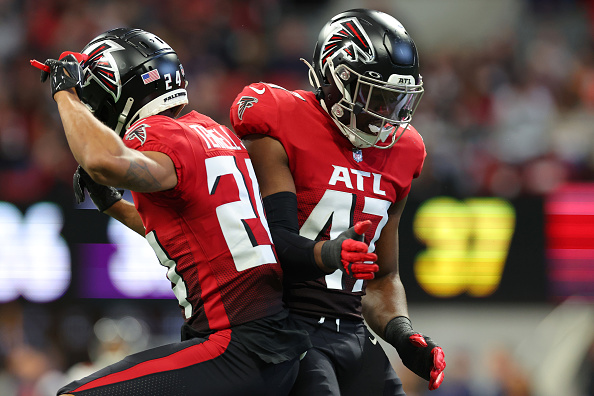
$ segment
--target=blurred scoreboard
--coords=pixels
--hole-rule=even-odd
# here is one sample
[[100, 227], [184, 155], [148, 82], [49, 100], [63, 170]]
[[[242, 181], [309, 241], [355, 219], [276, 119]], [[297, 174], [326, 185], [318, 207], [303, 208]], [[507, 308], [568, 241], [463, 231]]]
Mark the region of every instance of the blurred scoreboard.
[[509, 201], [501, 198], [487, 197], [459, 200], [448, 197], [436, 197], [426, 201], [409, 205], [401, 223], [400, 266], [409, 301], [464, 301], [479, 300], [517, 302], [559, 302], [571, 296], [594, 302], [594, 184], [567, 184], [545, 197], [527, 197]]
[[[579, 297], [594, 302], [594, 184], [569, 184], [546, 197], [527, 197], [509, 201], [495, 197], [474, 197], [463, 199], [441, 196], [419, 202], [409, 199], [400, 224], [400, 271], [410, 302], [465, 301], [514, 302], [556, 302], [569, 297]], [[40, 202], [22, 209], [6, 202], [0, 202], [0, 303], [20, 298], [36, 302], [82, 298], [103, 299], [159, 299], [174, 298], [166, 272], [145, 240], [116, 221], [94, 210], [90, 201], [84, 210], [72, 203]]]
[[547, 276], [544, 202], [542, 198], [532, 197], [510, 201], [494, 197], [479, 197], [460, 200], [449, 197], [436, 197], [419, 203], [410, 202], [401, 221], [400, 232], [400, 261], [401, 277], [406, 289], [409, 301], [472, 301], [481, 300], [505, 302], [542, 302], [555, 300], [556, 296], [551, 294], [550, 280]]
[[547, 275], [550, 280], [551, 288], [551, 295], [559, 297], [563, 297], [575, 295], [582, 296], [594, 301], [594, 184], [574, 184], [562, 187], [547, 199], [545, 206], [546, 222], [546, 241]]

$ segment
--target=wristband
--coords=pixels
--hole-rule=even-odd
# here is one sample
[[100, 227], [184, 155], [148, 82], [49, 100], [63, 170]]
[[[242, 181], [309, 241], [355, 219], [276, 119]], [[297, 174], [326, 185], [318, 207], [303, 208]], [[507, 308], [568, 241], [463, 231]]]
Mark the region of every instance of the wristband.
[[277, 254], [285, 275], [287, 277], [297, 281], [314, 280], [326, 275], [326, 273], [319, 268], [315, 261], [314, 252], [314, 248], [316, 241], [300, 236], [297, 212], [297, 199], [295, 194], [291, 192], [280, 192], [264, 197], [263, 202], [268, 222]]
[[385, 328], [385, 334], [384, 339], [395, 347], [396, 345], [403, 335], [406, 336], [406, 335], [414, 333], [411, 322], [409, 318], [405, 316], [397, 316], [389, 321]]

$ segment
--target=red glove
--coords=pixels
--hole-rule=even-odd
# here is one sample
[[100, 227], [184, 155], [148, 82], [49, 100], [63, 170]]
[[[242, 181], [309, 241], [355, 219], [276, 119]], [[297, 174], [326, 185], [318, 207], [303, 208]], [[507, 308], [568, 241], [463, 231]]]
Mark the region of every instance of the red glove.
[[386, 327], [385, 332], [385, 340], [395, 347], [404, 365], [409, 369], [419, 376], [429, 381], [429, 390], [435, 390], [440, 386], [444, 378], [444, 370], [446, 366], [444, 351], [432, 341], [430, 337], [421, 334], [414, 331], [409, 318], [403, 316], [399, 316], [391, 320]]
[[364, 233], [368, 230], [371, 225], [371, 220], [362, 221], [357, 223], [334, 239], [326, 242], [322, 245], [321, 255], [324, 266], [333, 269], [340, 269], [349, 275], [357, 279], [373, 279], [380, 267], [375, 262], [378, 256], [374, 253], [368, 253], [369, 247], [364, 241]]
[[[443, 351], [441, 347], [436, 346], [431, 349], [431, 354], [433, 361], [433, 366], [431, 369], [429, 381], [429, 390], [434, 390], [438, 388], [443, 381], [444, 377], [444, 370], [446, 365], [445, 360], [445, 356]], [[417, 333], [409, 337], [410, 342], [417, 347], [425, 348], [429, 346], [426, 340], [431, 341], [429, 337], [426, 337], [421, 334]]]
[[82, 88], [83, 71], [80, 63], [88, 59], [88, 55], [70, 51], [64, 51], [60, 56], [58, 60], [53, 59], [49, 59], [42, 63], [36, 60], [30, 60], [31, 65], [41, 70], [41, 74], [40, 79], [43, 84], [51, 75], [50, 82], [52, 98], [58, 91], [69, 89], [74, 87], [79, 95]]

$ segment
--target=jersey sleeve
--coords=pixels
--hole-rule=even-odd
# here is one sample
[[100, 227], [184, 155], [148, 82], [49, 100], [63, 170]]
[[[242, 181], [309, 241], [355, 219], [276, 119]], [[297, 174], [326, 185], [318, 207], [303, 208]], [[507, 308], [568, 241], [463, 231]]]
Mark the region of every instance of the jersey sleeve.
[[230, 110], [230, 121], [236, 134], [241, 138], [251, 134], [262, 134], [271, 136], [277, 128], [278, 120], [278, 106], [275, 94], [267, 84], [263, 83], [254, 83], [246, 87], [238, 94], [233, 103]]
[[411, 131], [414, 136], [414, 140], [416, 141], [418, 149], [417, 150], [417, 156], [416, 167], [413, 174], [413, 178], [418, 178], [422, 171], [425, 159], [427, 155], [426, 148], [423, 141], [422, 137], [415, 128], [411, 126]]
[[402, 149], [402, 156], [399, 157], [403, 159], [399, 164], [398, 168], [402, 179], [402, 187], [398, 193], [397, 201], [399, 201], [408, 195], [412, 186], [412, 180], [419, 177], [422, 171], [425, 159], [427, 154], [422, 137], [414, 127], [411, 124], [402, 139], [398, 142], [396, 144], [397, 149]]
[[160, 152], [165, 154], [171, 159], [174, 164], [177, 178], [178, 181], [176, 187], [168, 192], [169, 195], [174, 195], [181, 190], [184, 180], [184, 163], [183, 159], [185, 150], [187, 146], [184, 133], [180, 133], [181, 127], [174, 119], [164, 116], [151, 116], [135, 123], [128, 129], [123, 138], [124, 144], [129, 148], [144, 152], [149, 151]]

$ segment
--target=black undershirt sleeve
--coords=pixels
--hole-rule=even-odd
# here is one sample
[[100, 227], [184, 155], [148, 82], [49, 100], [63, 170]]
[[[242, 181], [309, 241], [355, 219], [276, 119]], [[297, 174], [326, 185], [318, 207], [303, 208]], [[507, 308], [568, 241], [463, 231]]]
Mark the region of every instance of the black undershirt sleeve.
[[299, 235], [299, 230], [297, 204], [296, 194], [289, 192], [280, 192], [268, 196], [263, 199], [263, 202], [266, 213], [267, 219], [277, 254], [285, 276], [293, 280], [300, 281], [317, 279], [327, 274], [319, 268], [315, 262], [314, 253], [314, 246], [317, 242]]

